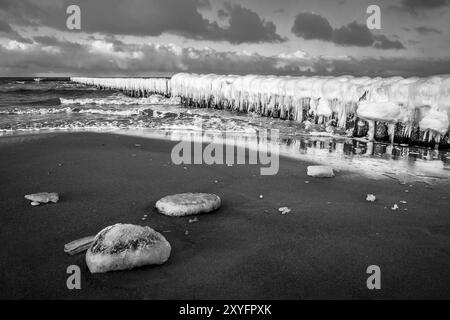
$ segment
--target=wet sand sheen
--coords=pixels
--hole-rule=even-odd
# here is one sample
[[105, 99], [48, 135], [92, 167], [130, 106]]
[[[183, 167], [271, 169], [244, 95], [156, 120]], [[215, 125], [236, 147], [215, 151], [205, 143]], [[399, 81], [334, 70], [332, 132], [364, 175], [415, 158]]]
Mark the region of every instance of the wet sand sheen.
[[[36, 136], [9, 144], [0, 144], [0, 207], [0, 240], [2, 244], [2, 258], [0, 262], [0, 298], [70, 298], [229, 299], [372, 298], [450, 298], [450, 225], [448, 183], [430, 186], [425, 184], [403, 185], [393, 180], [372, 180], [342, 171], [334, 179], [316, 179], [305, 176], [308, 163], [285, 158], [280, 159], [280, 171], [276, 176], [261, 176], [258, 165], [211, 166], [203, 165], [176, 166], [171, 163], [170, 152], [175, 142], [155, 140], [107, 134], [69, 133]], [[96, 233], [104, 227], [118, 222], [148, 225], [162, 233], [172, 245], [173, 250], [169, 260], [165, 265], [107, 274], [90, 274], [84, 261], [84, 255], [68, 256], [63, 251], [64, 243]], [[215, 213], [200, 215], [197, 223], [189, 224], [187, 219], [162, 216], [153, 209], [155, 202], [165, 195], [183, 192], [212, 192], [222, 197], [222, 207]], [[22, 195], [41, 191], [60, 192], [61, 199], [58, 204], [31, 207]], [[371, 291], [366, 288], [366, 268], [373, 264], [379, 265], [382, 273], [382, 290]], [[82, 272], [82, 290], [67, 290], [66, 285], [66, 268], [73, 264], [79, 265]], [[374, 193], [378, 200], [372, 204], [365, 200], [367, 193]], [[277, 209], [284, 206], [291, 208], [291, 213], [282, 216]], [[395, 202], [401, 208], [396, 211], [389, 210]]]

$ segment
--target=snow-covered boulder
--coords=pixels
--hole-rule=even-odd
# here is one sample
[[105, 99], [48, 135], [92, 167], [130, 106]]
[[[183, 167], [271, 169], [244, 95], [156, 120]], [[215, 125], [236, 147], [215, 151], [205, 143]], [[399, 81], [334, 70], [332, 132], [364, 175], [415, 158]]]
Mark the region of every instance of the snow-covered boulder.
[[168, 260], [171, 251], [171, 247], [168, 241], [159, 233], [147, 226], [143, 226], [128, 224], [120, 224], [120, 223], [105, 228], [96, 235], [92, 244], [86, 253], [86, 263], [91, 273], [101, 273], [110, 271], [130, 269], [146, 265], [157, 264], [162, 264]]

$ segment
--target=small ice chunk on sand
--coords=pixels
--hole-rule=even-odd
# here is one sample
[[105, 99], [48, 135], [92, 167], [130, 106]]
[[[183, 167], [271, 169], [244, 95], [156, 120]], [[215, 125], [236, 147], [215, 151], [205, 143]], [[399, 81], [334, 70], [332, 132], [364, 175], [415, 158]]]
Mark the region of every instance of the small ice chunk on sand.
[[408, 202], [404, 200], [399, 201], [403, 204], [406, 204]]
[[262, 193], [260, 196], [259, 194], [259, 198], [262, 199], [263, 197]]
[[283, 214], [283, 215], [291, 212], [291, 209], [287, 207], [281, 207], [277, 210], [282, 214]]
[[40, 205], [40, 203], [35, 201], [33, 201], [29, 204], [31, 204], [31, 206], [36, 206]]
[[328, 166], [320, 165], [314, 165], [312, 166], [308, 166], [307, 169], [307, 174], [308, 176], [317, 177], [326, 177], [328, 178], [333, 177], [335, 176], [332, 168]]
[[372, 194], [367, 194], [366, 200], [370, 202], [374, 202], [376, 199], [376, 197]]
[[191, 223], [189, 224], [197, 222], [200, 220], [196, 217], [193, 218], [188, 220], [188, 223]]
[[390, 209], [393, 210], [398, 210], [399, 208], [397, 204], [394, 204], [392, 208]]
[[59, 197], [58, 193], [51, 192], [53, 193], [45, 192], [41, 192], [39, 193], [38, 193], [26, 195], [24, 197], [28, 200], [33, 201], [31, 202], [46, 203], [51, 202], [56, 203], [59, 201]]

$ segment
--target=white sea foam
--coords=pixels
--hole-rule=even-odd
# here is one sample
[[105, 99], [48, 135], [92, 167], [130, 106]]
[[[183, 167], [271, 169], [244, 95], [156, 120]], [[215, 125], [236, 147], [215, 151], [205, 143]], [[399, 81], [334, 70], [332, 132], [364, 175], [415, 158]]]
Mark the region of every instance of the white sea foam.
[[66, 114], [74, 113], [97, 114], [109, 115], [126, 116], [139, 115], [143, 111], [147, 109], [147, 107], [126, 109], [96, 109], [92, 108], [86, 109], [81, 109], [70, 107], [66, 107], [60, 108], [56, 107], [52, 108], [43, 108], [45, 107], [37, 108], [25, 108], [16, 107], [14, 108], [9, 108], [0, 110], [0, 115], [44, 115], [49, 114], [68, 113]]
[[145, 98], [134, 98], [132, 97], [115, 95], [110, 97], [102, 98], [82, 98], [68, 99], [60, 98], [61, 104], [82, 105], [86, 105], [90, 104], [95, 105], [153, 105], [157, 104], [162, 105], [173, 105], [180, 104], [180, 98], [177, 97], [173, 98], [167, 98], [160, 95], [153, 95], [149, 97]]

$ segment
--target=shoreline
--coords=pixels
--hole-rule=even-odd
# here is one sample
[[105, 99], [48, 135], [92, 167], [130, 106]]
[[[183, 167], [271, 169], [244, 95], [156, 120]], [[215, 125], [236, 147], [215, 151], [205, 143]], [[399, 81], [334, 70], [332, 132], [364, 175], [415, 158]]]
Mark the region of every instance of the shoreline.
[[[1, 299], [104, 299], [108, 298], [161, 299], [298, 299], [391, 298], [395, 299], [450, 298], [450, 232], [448, 182], [431, 185], [416, 183], [404, 185], [392, 180], [375, 180], [342, 170], [333, 179], [319, 179], [306, 176], [306, 166], [312, 162], [280, 157], [280, 170], [276, 176], [259, 176], [260, 165], [173, 165], [170, 160], [170, 150], [177, 142], [105, 133], [55, 133], [0, 145], [0, 186], [2, 214], [0, 224], [0, 239], [4, 246], [0, 269]], [[84, 254], [69, 256], [63, 252], [64, 243], [93, 234], [107, 226], [118, 222], [147, 225], [162, 233], [171, 244], [174, 251], [166, 264], [98, 275], [90, 274], [84, 262]], [[198, 216], [199, 222], [188, 224], [188, 218], [163, 217], [153, 209], [154, 203], [165, 195], [188, 191], [217, 193], [224, 203], [217, 212]], [[60, 203], [33, 207], [22, 197], [26, 194], [41, 191], [60, 192]], [[373, 264], [379, 265], [382, 273], [382, 290], [367, 290], [366, 285], [366, 267]], [[66, 267], [75, 264], [81, 267], [81, 290], [67, 290], [66, 285]], [[375, 194], [378, 200], [372, 204], [364, 199], [369, 192]], [[292, 212], [282, 216], [277, 209], [284, 206], [291, 208]], [[401, 209], [394, 211], [390, 209], [395, 202]]]
[[[351, 172], [357, 175], [362, 175], [367, 178], [380, 180], [393, 179], [403, 184], [410, 183], [445, 184], [450, 180], [450, 156], [444, 158], [444, 152], [450, 155], [450, 150], [437, 150], [429, 147], [411, 146], [396, 143], [392, 145], [384, 142], [371, 142], [358, 138], [333, 135], [320, 135], [321, 131], [316, 134], [281, 135], [275, 143], [271, 142], [267, 144], [278, 156], [319, 165], [329, 165], [338, 171], [342, 170]], [[231, 142], [247, 150], [258, 151], [259, 143], [258, 133], [242, 132], [229, 132], [205, 130], [143, 129], [119, 129], [115, 128], [103, 129], [76, 129], [46, 130], [15, 132], [9, 135], [0, 135], [0, 143], [10, 140], [15, 141], [21, 141], [29, 139], [36, 139], [63, 134], [107, 134], [170, 142], [174, 144], [183, 141], [189, 141], [202, 144], [204, 149], [206, 144], [219, 144], [226, 145], [230, 142], [223, 136], [231, 137]], [[362, 143], [362, 153], [347, 154], [349, 147], [360, 149]], [[413, 162], [404, 154], [404, 150], [416, 155]], [[328, 147], [315, 146], [323, 142], [329, 142]], [[306, 146], [310, 141], [314, 144]], [[423, 154], [428, 156], [422, 159]], [[402, 156], [398, 156], [399, 152]]]

